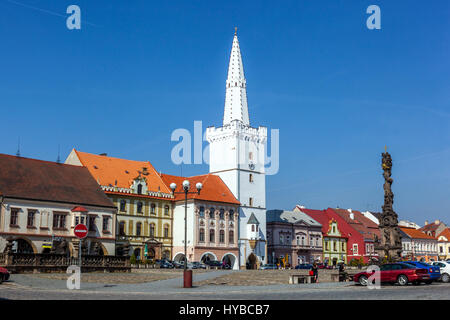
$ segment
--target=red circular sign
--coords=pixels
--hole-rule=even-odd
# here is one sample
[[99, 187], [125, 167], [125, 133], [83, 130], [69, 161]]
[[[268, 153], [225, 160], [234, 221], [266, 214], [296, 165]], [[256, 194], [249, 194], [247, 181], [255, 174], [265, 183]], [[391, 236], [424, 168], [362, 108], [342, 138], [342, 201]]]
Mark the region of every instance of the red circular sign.
[[88, 229], [87, 229], [86, 225], [82, 224], [77, 224], [74, 229], [74, 233], [77, 238], [82, 239], [86, 237], [88, 233]]

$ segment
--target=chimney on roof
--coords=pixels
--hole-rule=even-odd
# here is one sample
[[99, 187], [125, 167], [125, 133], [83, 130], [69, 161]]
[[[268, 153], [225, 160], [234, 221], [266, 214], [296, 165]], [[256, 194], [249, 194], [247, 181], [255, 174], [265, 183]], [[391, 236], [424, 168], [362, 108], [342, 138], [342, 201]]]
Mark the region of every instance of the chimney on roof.
[[107, 153], [100, 153], [102, 154], [98, 154], [101, 156], [107, 156]]
[[436, 219], [438, 220], [435, 220], [435, 224], [437, 225], [440, 224], [440, 220]]
[[428, 225], [428, 220], [425, 220], [425, 223], [423, 224]]
[[350, 213], [352, 213], [352, 209], [350, 208], [346, 210]]

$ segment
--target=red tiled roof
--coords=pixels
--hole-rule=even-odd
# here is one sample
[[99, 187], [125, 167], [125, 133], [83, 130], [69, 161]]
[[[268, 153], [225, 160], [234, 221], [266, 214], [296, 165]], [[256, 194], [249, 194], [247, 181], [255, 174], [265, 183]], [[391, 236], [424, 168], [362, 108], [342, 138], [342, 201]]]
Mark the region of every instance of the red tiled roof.
[[333, 212], [329, 212], [325, 210], [318, 210], [302, 208], [297, 205], [296, 209], [301, 211], [308, 215], [315, 220], [321, 224], [322, 224], [322, 234], [327, 235], [329, 231], [330, 224], [333, 219], [337, 221], [338, 225], [338, 229], [340, 232], [342, 237], [347, 238], [349, 237], [349, 231], [344, 220], [337, 215], [337, 214]]
[[81, 206], [77, 206], [75, 207], [70, 211], [75, 212], [85, 212], [89, 211], [85, 208]]
[[400, 227], [401, 230], [409, 236], [414, 239], [435, 239], [434, 237], [430, 236], [423, 232], [414, 228], [402, 227]]
[[[165, 174], [161, 174], [161, 177], [165, 184], [169, 187], [171, 183], [176, 183], [177, 187], [175, 192], [179, 192], [183, 191], [182, 186], [182, 182], [187, 179], [190, 183], [190, 187], [189, 192], [196, 192], [196, 183], [201, 182], [203, 186], [200, 195], [196, 193], [192, 194], [188, 194], [188, 199], [204, 200], [208, 201], [221, 202], [240, 205], [240, 202], [235, 197], [220, 177], [216, 175], [210, 174], [188, 177], [183, 177]], [[179, 201], [184, 199], [184, 194], [175, 194], [175, 201]]]
[[439, 227], [441, 223], [437, 224], [433, 221], [433, 222], [427, 224], [420, 228], [420, 230], [425, 232], [430, 231], [434, 231]]
[[[448, 242], [449, 240], [450, 242], [450, 228], [447, 228], [443, 230], [437, 237], [438, 238], [442, 236], [446, 238]], [[443, 241], [445, 240], [441, 240], [439, 241]]]
[[45, 201], [68, 203], [76, 205], [86, 205], [108, 207], [114, 208], [113, 203], [107, 198], [87, 169], [83, 167], [33, 159], [13, 156], [4, 154], [0, 154], [0, 188], [5, 197]]
[[346, 209], [334, 208], [328, 208], [341, 216], [345, 221], [351, 225], [351, 227], [358, 231], [364, 238], [374, 240], [374, 235], [380, 238], [380, 232], [377, 224], [363, 215], [362, 213], [356, 210], [352, 210], [353, 216], [353, 220], [350, 216], [350, 212]]

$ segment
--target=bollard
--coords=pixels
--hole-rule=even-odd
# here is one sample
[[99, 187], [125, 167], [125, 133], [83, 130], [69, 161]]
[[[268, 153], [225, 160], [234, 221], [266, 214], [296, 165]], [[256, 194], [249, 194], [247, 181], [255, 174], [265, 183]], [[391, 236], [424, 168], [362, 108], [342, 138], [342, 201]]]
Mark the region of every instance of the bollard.
[[184, 270], [183, 276], [184, 286], [182, 287], [187, 288], [192, 288], [192, 270]]

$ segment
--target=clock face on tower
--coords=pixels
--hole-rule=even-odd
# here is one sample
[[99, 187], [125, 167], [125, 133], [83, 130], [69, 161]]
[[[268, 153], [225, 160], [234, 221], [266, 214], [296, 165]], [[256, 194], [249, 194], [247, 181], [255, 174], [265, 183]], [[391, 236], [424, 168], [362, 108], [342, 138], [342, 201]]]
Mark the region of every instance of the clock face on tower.
[[251, 162], [250, 161], [249, 166], [250, 170], [254, 170], [255, 168], [255, 164]]

